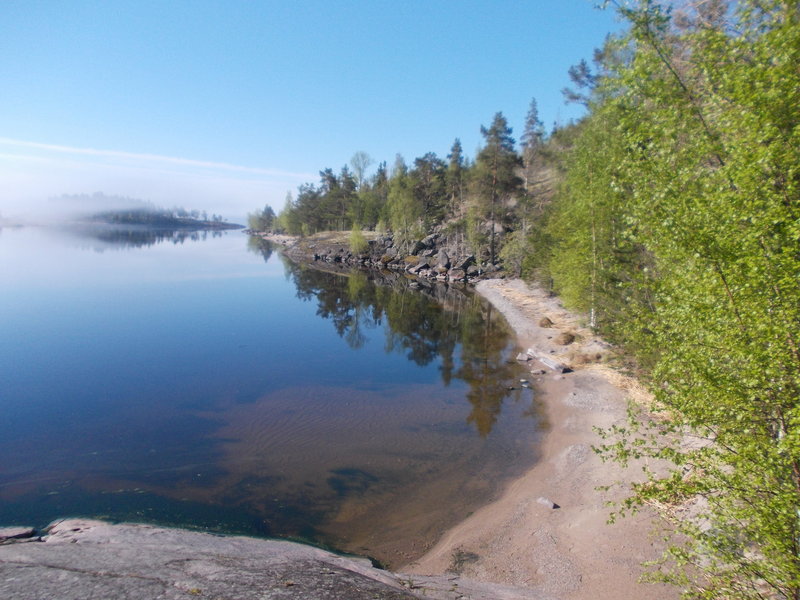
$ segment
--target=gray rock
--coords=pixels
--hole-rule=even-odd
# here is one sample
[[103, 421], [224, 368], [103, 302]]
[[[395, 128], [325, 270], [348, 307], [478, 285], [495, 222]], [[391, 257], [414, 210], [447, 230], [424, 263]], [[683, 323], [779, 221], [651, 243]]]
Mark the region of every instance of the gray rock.
[[456, 281], [465, 279], [466, 275], [465, 271], [463, 269], [453, 268], [448, 272], [448, 276], [450, 280]]
[[435, 245], [436, 242], [439, 237], [439, 234], [434, 233], [429, 235], [422, 239], [420, 243], [427, 247], [431, 247]]
[[422, 241], [418, 241], [416, 242], [415, 242], [411, 250], [410, 254], [412, 255], [416, 255], [427, 248], [427, 247]]
[[288, 542], [236, 537], [224, 537], [194, 532], [156, 528], [142, 525], [111, 525], [98, 522], [72, 520], [65, 521], [51, 529], [44, 543], [4, 545], [0, 549], [0, 597], [18, 600], [101, 598], [142, 598], [185, 599], [189, 597], [224, 598], [230, 600], [286, 598], [370, 600], [377, 597], [395, 600], [418, 598], [416, 594], [404, 588], [398, 578], [371, 566], [368, 561], [343, 557], [314, 548]]
[[440, 250], [437, 256], [437, 266], [447, 269], [451, 267], [451, 262], [449, 256], [445, 250]]
[[556, 509], [560, 508], [560, 506], [549, 499], [545, 497], [539, 497], [537, 500], [538, 503], [543, 505], [551, 509]]
[[460, 269], [465, 270], [471, 265], [475, 264], [475, 259], [474, 255], [470, 255], [455, 262], [453, 267]]
[[59, 522], [49, 529], [43, 543], [0, 545], [0, 598], [19, 600], [83, 600], [87, 598], [183, 600], [193, 597], [233, 600], [267, 600], [289, 598], [303, 600], [401, 600], [422, 598], [448, 600], [467, 597], [518, 600], [543, 598], [528, 589], [482, 583], [456, 577], [424, 577], [413, 575], [399, 575], [373, 567], [367, 559], [342, 556], [313, 547], [286, 541], [227, 536], [133, 524], [112, 525], [98, 521], [72, 519]]
[[409, 273], [416, 274], [420, 273], [423, 270], [428, 268], [429, 264], [427, 259], [423, 258], [415, 265], [409, 266], [408, 271]]
[[571, 368], [561, 363], [539, 351], [534, 348], [528, 348], [527, 353], [548, 368], [560, 373], [564, 373], [571, 372]]
[[3, 528], [0, 528], [0, 543], [2, 543], [11, 540], [18, 540], [32, 538], [36, 532], [34, 528], [26, 527], [7, 527]]

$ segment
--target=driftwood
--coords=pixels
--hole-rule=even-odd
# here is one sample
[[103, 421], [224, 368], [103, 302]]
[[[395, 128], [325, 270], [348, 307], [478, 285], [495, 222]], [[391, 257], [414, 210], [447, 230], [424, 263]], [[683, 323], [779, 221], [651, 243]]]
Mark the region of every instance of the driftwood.
[[527, 351], [528, 355], [534, 358], [547, 367], [555, 371], [562, 373], [571, 372], [571, 369], [567, 366], [557, 361], [545, 354], [530, 347]]

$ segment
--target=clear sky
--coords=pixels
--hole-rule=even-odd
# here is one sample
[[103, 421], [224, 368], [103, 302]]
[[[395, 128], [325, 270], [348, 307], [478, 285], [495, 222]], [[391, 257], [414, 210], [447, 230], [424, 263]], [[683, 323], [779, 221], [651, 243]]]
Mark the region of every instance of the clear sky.
[[158, 205], [205, 209], [237, 218], [268, 203], [279, 211], [287, 192], [306, 182], [316, 182], [321, 168], [340, 169], [359, 150], [391, 165], [398, 152], [409, 162], [431, 150], [444, 158], [457, 136], [471, 158], [481, 142], [480, 129], [502, 110], [518, 138], [531, 98], [536, 97], [546, 127], [581, 116], [581, 108], [563, 103], [560, 90], [569, 83], [567, 69], [599, 47], [607, 34], [622, 28], [610, 11], [596, 10], [592, 0], [369, 0], [214, 0], [1, 0], [0, 13], [0, 210], [8, 218], [55, 195], [96, 192], [142, 198]]

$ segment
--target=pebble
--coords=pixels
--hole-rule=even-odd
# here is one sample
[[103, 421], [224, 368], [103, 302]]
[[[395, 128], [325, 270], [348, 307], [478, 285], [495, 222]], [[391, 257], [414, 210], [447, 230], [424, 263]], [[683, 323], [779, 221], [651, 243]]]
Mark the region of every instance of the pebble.
[[545, 497], [539, 497], [537, 500], [538, 503], [543, 505], [551, 509], [556, 509], [560, 508], [560, 506], [549, 499]]

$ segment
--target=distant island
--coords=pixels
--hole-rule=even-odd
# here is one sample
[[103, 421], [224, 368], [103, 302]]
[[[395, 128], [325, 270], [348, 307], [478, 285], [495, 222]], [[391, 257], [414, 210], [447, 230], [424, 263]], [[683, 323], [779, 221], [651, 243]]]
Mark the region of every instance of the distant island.
[[106, 194], [101, 191], [93, 194], [66, 194], [51, 200], [57, 214], [65, 209], [72, 223], [111, 225], [127, 228], [131, 227], [164, 230], [181, 230], [186, 231], [244, 229], [243, 225], [228, 222], [220, 215], [194, 209], [188, 210], [182, 207], [165, 208], [159, 207], [150, 202], [139, 199]]
[[209, 217], [206, 212], [190, 211], [183, 209], [125, 209], [99, 212], [90, 216], [88, 222], [97, 224], [144, 227], [159, 229], [182, 230], [217, 230], [244, 229], [243, 225], [236, 224], [225, 221], [220, 215], [213, 214]]

